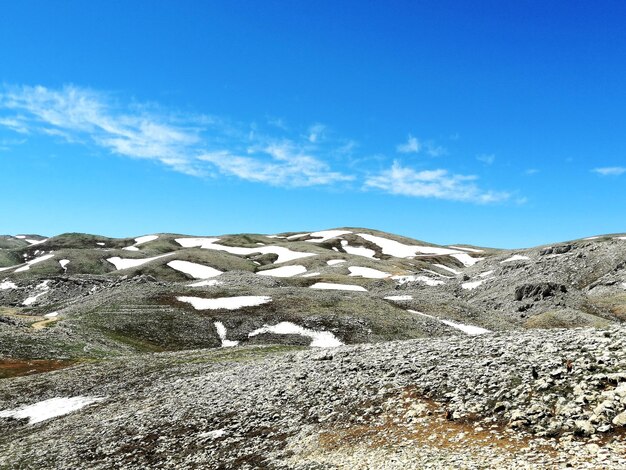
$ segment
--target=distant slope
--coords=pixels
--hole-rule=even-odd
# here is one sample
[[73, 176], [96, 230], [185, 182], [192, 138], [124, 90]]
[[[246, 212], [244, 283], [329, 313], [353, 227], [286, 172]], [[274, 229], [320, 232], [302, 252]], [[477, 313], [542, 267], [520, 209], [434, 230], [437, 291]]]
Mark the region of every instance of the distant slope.
[[[518, 329], [590, 326], [603, 327], [626, 319], [626, 236], [613, 235], [521, 250], [498, 250], [465, 245], [443, 246], [370, 229], [346, 227], [313, 232], [272, 234], [238, 234], [203, 237], [161, 233], [121, 239], [74, 233], [47, 238], [34, 235], [0, 236], [0, 352], [3, 356], [47, 359], [52, 358], [100, 357], [113, 354], [267, 343], [310, 345], [320, 334], [342, 343], [358, 343]], [[37, 331], [29, 326], [52, 313], [56, 320]], [[265, 297], [267, 301], [255, 306], [249, 298]]]

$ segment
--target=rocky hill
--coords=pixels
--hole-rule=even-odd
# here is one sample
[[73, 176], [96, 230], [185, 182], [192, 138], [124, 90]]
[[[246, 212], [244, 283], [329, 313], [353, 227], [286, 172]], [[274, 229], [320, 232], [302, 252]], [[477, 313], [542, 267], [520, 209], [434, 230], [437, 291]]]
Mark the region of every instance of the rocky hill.
[[161, 233], [122, 240], [84, 234], [0, 236], [0, 379], [0, 468], [143, 468], [150, 466], [185, 468], [547, 468], [563, 465], [625, 468], [623, 432], [626, 424], [626, 341], [622, 324], [626, 311], [626, 235], [615, 234], [520, 250], [499, 250], [467, 245], [441, 246], [369, 229], [343, 228], [308, 233], [254, 234], [201, 237]]

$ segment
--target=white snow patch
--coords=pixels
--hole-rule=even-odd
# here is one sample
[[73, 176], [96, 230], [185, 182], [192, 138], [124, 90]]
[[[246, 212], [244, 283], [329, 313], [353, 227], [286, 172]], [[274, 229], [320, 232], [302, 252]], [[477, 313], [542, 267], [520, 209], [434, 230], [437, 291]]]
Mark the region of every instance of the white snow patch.
[[52, 318], [57, 317], [59, 313], [58, 311], [54, 311], [44, 315], [44, 317], [48, 318]]
[[213, 279], [211, 280], [207, 280], [196, 282], [188, 285], [191, 287], [218, 286], [224, 284], [221, 282]]
[[493, 279], [491, 278], [484, 278], [486, 279], [481, 279], [479, 280], [462, 283], [461, 286], [464, 289], [468, 290], [472, 290], [478, 287], [488, 280]]
[[477, 276], [482, 278], [490, 276], [495, 271], [491, 270], [489, 271], [487, 271], [480, 274]]
[[301, 274], [306, 273], [307, 269], [301, 265], [294, 265], [290, 266], [284, 266], [277, 268], [262, 271], [257, 273], [258, 275], [278, 277], [292, 277]]
[[413, 310], [407, 310], [408, 312], [436, 320], [449, 326], [460, 330], [464, 332], [469, 335], [478, 335], [490, 332], [489, 330], [479, 327], [455, 322], [448, 320], [444, 320], [437, 317], [420, 312]]
[[135, 246], [130, 246], [122, 248], [123, 250], [132, 251], [139, 251], [139, 248]]
[[281, 322], [273, 326], [265, 325], [263, 327], [253, 331], [248, 334], [248, 337], [251, 337], [266, 333], [272, 333], [282, 335], [292, 334], [310, 337], [312, 340], [310, 347], [319, 347], [324, 348], [337, 347], [344, 344], [330, 332], [326, 331], [317, 331], [305, 328], [290, 322]]
[[226, 335], [227, 331], [225, 327], [222, 322], [214, 322], [215, 327], [219, 337], [220, 338], [222, 347], [233, 347], [238, 345], [240, 341], [231, 341], [226, 339]]
[[40, 297], [47, 293], [50, 289], [48, 285], [51, 280], [44, 280], [34, 288], [38, 291], [35, 295], [33, 295], [27, 298], [22, 302], [22, 305], [27, 306], [33, 304]]
[[514, 255], [500, 262], [501, 264], [504, 263], [516, 261], [526, 260], [531, 259], [527, 256], [521, 255]]
[[157, 235], [145, 235], [147, 236], [142, 236], [135, 238], [135, 245], [143, 244], [157, 239], [160, 237]]
[[27, 237], [24, 235], [16, 235], [15, 238], [20, 239], [24, 239]]
[[172, 253], [166, 253], [168, 254], [160, 255], [155, 257], [147, 258], [132, 259], [116, 257], [108, 258], [107, 261], [114, 265], [117, 270], [127, 269], [139, 266], [158, 259], [168, 256], [172, 255]]
[[381, 247], [383, 254], [403, 258], [415, 257], [416, 253], [445, 255], [447, 254], [458, 253], [458, 251], [452, 250], [446, 248], [412, 245], [408, 245], [386, 238], [363, 233], [356, 234], [357, 235]]
[[327, 261], [327, 265], [332, 266], [347, 262], [345, 261], [347, 260], [339, 259], [335, 259]]
[[191, 237], [187, 238], [178, 238], [174, 240], [183, 247], [188, 248], [197, 247], [202, 248], [206, 245], [209, 245], [219, 240], [219, 238], [208, 238]]
[[16, 272], [21, 272], [29, 270], [32, 265], [45, 261], [54, 257], [54, 254], [47, 254], [49, 255], [44, 255], [27, 262], [26, 265], [19, 268], [14, 271]]
[[593, 237], [589, 237], [582, 239], [585, 240], [594, 240], [600, 238], [600, 236], [591, 236]]
[[621, 237], [616, 237], [616, 239], [621, 240], [626, 240], [626, 236], [619, 236]]
[[433, 275], [447, 279], [450, 279], [451, 277], [452, 276], [447, 276], [435, 271], [423, 268], [422, 271]]
[[447, 325], [460, 330], [469, 335], [478, 335], [488, 333], [491, 331], [480, 327], [455, 322], [448, 320], [439, 320], [443, 323]]
[[68, 414], [96, 402], [106, 399], [102, 397], [96, 397], [76, 396], [67, 398], [61, 397], [57, 397], [46, 400], [30, 405], [10, 410], [0, 411], [0, 417], [10, 417], [18, 419], [29, 419], [29, 424], [34, 424], [56, 417]]
[[437, 286], [445, 284], [445, 282], [441, 280], [437, 279], [433, 279], [429, 277], [425, 276], [415, 275], [406, 275], [402, 276], [399, 275], [390, 277], [400, 285], [410, 282], [420, 282], [425, 284], [429, 286]]
[[338, 252], [339, 252], [338, 248], [336, 247], [332, 247], [332, 250]]
[[382, 271], [366, 267], [351, 266], [347, 268], [350, 272], [350, 276], [358, 276], [371, 279], [379, 279], [386, 278], [390, 276], [390, 274]]
[[315, 256], [315, 253], [297, 252], [284, 247], [272, 245], [253, 248], [235, 247], [215, 244], [220, 238], [181, 238], [174, 240], [184, 247], [198, 247], [205, 249], [224, 251], [237, 255], [241, 255], [246, 256], [255, 253], [263, 253], [261, 254], [273, 253], [279, 256], [275, 263], [278, 264], [295, 260], [311, 256]]
[[440, 264], [434, 264], [434, 266], [452, 273], [452, 274], [459, 275], [461, 274], [461, 272], [447, 266]]
[[101, 246], [105, 246], [105, 243], [103, 242], [96, 242], [97, 245]]
[[455, 246], [448, 246], [449, 248], [462, 250], [472, 252], [478, 253], [482, 253], [485, 251], [483, 250], [465, 247]]
[[626, 282], [623, 282], [621, 285], [622, 288], [626, 289]]
[[26, 241], [32, 245], [35, 245], [40, 244], [46, 241], [47, 241], [47, 239], [39, 240], [29, 239], [24, 240]]
[[221, 437], [226, 434], [226, 431], [222, 429], [218, 429], [220, 430], [216, 430], [205, 432], [198, 434], [198, 437], [203, 438], [208, 438], [215, 439]]
[[4, 290], [13, 289], [17, 288], [17, 285], [10, 281], [6, 281], [6, 280], [1, 283], [0, 284], [0, 290]]
[[438, 318], [431, 315], [427, 314], [414, 310], [408, 309], [407, 311], [410, 313], [416, 314], [422, 316], [438, 320]]
[[167, 266], [171, 267], [171, 268], [189, 275], [197, 279], [206, 279], [220, 275], [222, 272], [218, 270], [211, 267], [196, 263], [180, 260], [174, 260], [167, 263]]
[[384, 297], [385, 300], [400, 301], [409, 301], [413, 299], [412, 295], [399, 295], [395, 296], [390, 296]]
[[320, 272], [312, 272], [310, 273], [305, 274], [301, 277], [312, 277], [319, 276], [320, 274]]
[[472, 266], [480, 261], [484, 259], [485, 258], [475, 258], [467, 254], [463, 253], [455, 253], [457, 254], [452, 254], [450, 255], [458, 260], [467, 267]]
[[361, 286], [356, 285], [340, 284], [319, 282], [310, 286], [310, 288], [316, 289], [333, 290], [359, 291], [367, 292], [367, 289]]
[[182, 296], [177, 298], [177, 300], [191, 304], [196, 310], [215, 310], [219, 309], [234, 310], [244, 307], [256, 306], [271, 302], [273, 300], [268, 296], [244, 296], [226, 297], [210, 299], [195, 297]]
[[483, 258], [474, 258], [467, 254], [447, 248], [413, 245], [407, 245], [394, 240], [363, 233], [357, 235], [381, 247], [383, 254], [403, 258], [410, 258], [416, 256], [418, 253], [430, 255], [449, 255], [454, 257], [467, 266], [471, 266]]
[[70, 262], [70, 260], [68, 259], [63, 259], [59, 260], [60, 267], [65, 271], [67, 271], [67, 266]]
[[305, 236], [309, 235], [309, 233], [299, 233], [301, 234], [296, 234], [286, 237], [287, 240], [292, 240], [304, 237]]
[[307, 242], [318, 243], [324, 242], [330, 239], [340, 236], [352, 233], [351, 231], [339, 230], [327, 230], [323, 231], [314, 232], [309, 234], [311, 237], [315, 237], [317, 239], [312, 239], [306, 240]]
[[[357, 247], [349, 245], [348, 241], [342, 239], [341, 244], [345, 252], [351, 254], [365, 257], [375, 259], [375, 255], [377, 253], [373, 250], [362, 246]], [[334, 250], [337, 247], [333, 247]]]

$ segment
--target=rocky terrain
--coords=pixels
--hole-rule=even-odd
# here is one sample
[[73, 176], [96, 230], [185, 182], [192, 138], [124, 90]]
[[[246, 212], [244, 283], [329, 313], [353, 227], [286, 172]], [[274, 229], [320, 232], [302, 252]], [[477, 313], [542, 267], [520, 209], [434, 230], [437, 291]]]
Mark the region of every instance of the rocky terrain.
[[520, 250], [500, 250], [464, 245], [442, 246], [366, 229], [343, 228], [310, 233], [198, 237], [162, 233], [121, 240], [82, 234], [66, 234], [50, 238], [34, 235], [0, 236], [0, 450], [0, 468], [502, 468], [626, 468], [626, 330], [622, 325], [626, 310], [626, 235], [615, 234]]

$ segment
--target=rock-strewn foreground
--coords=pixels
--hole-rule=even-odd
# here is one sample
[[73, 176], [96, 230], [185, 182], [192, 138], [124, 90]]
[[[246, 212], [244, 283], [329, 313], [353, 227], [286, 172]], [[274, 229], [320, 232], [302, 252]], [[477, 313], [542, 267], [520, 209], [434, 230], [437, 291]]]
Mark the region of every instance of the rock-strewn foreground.
[[291, 468], [295, 469], [370, 468], [626, 468], [624, 429], [626, 422], [626, 329], [615, 328], [604, 331], [584, 329], [487, 334], [479, 337], [449, 337], [299, 351], [262, 347], [163, 353], [90, 364], [0, 382], [0, 409], [12, 408], [58, 396], [89, 396], [103, 399], [70, 414], [33, 425], [22, 419], [0, 419], [0, 465], [6, 468], [197, 468]]
[[626, 468], [626, 235], [615, 234], [519, 250], [500, 250], [464, 245], [442, 246], [368, 229], [345, 228], [310, 233], [208, 237], [156, 234], [126, 240], [84, 234], [0, 236], [0, 468], [292, 468], [296, 469], [357, 468]]

